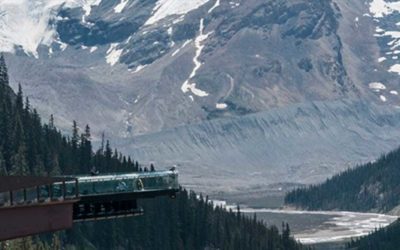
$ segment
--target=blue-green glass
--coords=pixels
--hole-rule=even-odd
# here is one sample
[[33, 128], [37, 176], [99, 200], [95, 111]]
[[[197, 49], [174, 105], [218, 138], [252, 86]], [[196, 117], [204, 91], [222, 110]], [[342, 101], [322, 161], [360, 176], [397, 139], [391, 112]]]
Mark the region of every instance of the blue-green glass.
[[[179, 189], [178, 176], [177, 171], [165, 171], [161, 172], [149, 172], [125, 174], [119, 174], [96, 176], [81, 176], [77, 177], [78, 180], [79, 196], [106, 194], [132, 192], [136, 192], [157, 191], [164, 190]], [[67, 197], [75, 196], [75, 182], [70, 182], [66, 182], [66, 193]], [[58, 191], [54, 193], [55, 196], [62, 195], [62, 183], [56, 183], [53, 189]]]

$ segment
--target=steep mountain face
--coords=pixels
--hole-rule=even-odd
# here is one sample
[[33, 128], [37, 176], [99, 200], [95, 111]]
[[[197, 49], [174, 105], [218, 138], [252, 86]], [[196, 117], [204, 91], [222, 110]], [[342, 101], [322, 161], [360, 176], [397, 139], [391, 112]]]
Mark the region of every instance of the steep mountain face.
[[[237, 147], [245, 149], [242, 153], [215, 159], [210, 166], [222, 166], [227, 172], [236, 171], [231, 165], [231, 160], [241, 164], [255, 160], [250, 166], [268, 173], [268, 154], [262, 151], [274, 145], [266, 137], [257, 138], [257, 155], [253, 153], [244, 135], [227, 134], [224, 128], [232, 126], [252, 134], [271, 133], [268, 127], [259, 130], [248, 120], [294, 109], [308, 102], [326, 103], [333, 108], [340, 100], [351, 109], [354, 103], [361, 99], [364, 106], [377, 111], [389, 109], [395, 117], [398, 111], [393, 107], [399, 102], [397, 82], [399, 72], [397, 58], [399, 4], [393, 1], [375, 0], [365, 2], [326, 0], [282, 0], [276, 1], [248, 0], [244, 1], [206, 0], [147, 0], [82, 0], [18, 1], [0, 0], [0, 50], [5, 52], [10, 71], [12, 85], [22, 84], [32, 103], [45, 115], [55, 114], [58, 125], [68, 130], [72, 119], [92, 124], [94, 132], [106, 131], [113, 138], [124, 144], [127, 151], [138, 146], [127, 145], [145, 138], [153, 138], [144, 146], [156, 149], [163, 143], [163, 134], [180, 141], [176, 144], [189, 146], [175, 151], [175, 157], [170, 157], [163, 148], [158, 158], [146, 149], [135, 149], [134, 153], [148, 161], [155, 160], [160, 164], [186, 161], [187, 149], [198, 144], [196, 137], [188, 133], [186, 138], [180, 131], [224, 123], [215, 138], [221, 146], [236, 136]], [[366, 135], [362, 141], [367, 142], [377, 137], [382, 139], [380, 146], [369, 146], [371, 155], [366, 158], [360, 146], [349, 147], [348, 164], [376, 157], [385, 148], [394, 147], [398, 134], [393, 132], [394, 138], [383, 138], [380, 130], [370, 129], [381, 122], [377, 120], [368, 127], [363, 125]], [[343, 161], [336, 161], [333, 148], [325, 148], [315, 157], [325, 155], [318, 161], [336, 171], [344, 168]], [[283, 163], [287, 152], [283, 150], [276, 154], [280, 156], [279, 164], [307, 171], [317, 163], [303, 158], [296, 163]], [[293, 129], [288, 133], [304, 147], [307, 139]], [[321, 114], [315, 113], [308, 118], [309, 123], [319, 122]], [[324, 131], [315, 135], [317, 142], [329, 137]], [[205, 143], [204, 152], [217, 152], [212, 145]], [[287, 139], [281, 148], [297, 148]], [[346, 141], [345, 135], [338, 133], [334, 139]], [[193, 163], [193, 168], [198, 169], [199, 163]]]
[[[176, 1], [84, 1], [80, 2], [55, 0], [39, 3], [26, 0], [21, 3], [5, 2], [2, 6], [4, 30], [1, 37], [3, 50], [14, 52], [17, 56], [12, 55], [8, 58], [14, 81], [27, 84], [26, 89], [33, 99], [47, 114], [55, 113], [68, 120], [75, 118], [89, 122], [111, 121], [105, 126], [118, 136], [141, 134], [188, 123], [219, 117], [244, 115], [306, 101], [333, 99], [359, 96], [368, 82], [358, 77], [349, 77], [343, 55], [344, 50], [339, 31], [342, 14], [339, 6], [330, 1], [252, 1], [234, 2], [206, 0]], [[11, 18], [22, 18], [30, 30], [19, 30], [20, 25]], [[53, 94], [43, 99], [43, 91]], [[39, 86], [31, 86], [26, 82], [36, 82]], [[89, 106], [72, 109], [72, 105]], [[98, 110], [102, 111], [102, 118], [98, 120]], [[52, 108], [44, 108], [47, 103], [51, 103]], [[94, 99], [88, 103], [81, 100]], [[43, 27], [34, 27], [38, 23]]]

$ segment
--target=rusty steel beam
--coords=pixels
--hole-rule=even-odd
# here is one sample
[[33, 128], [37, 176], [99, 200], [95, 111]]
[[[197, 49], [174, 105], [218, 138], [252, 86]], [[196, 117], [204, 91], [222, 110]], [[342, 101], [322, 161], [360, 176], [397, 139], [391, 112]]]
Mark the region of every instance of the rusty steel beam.
[[71, 228], [73, 224], [73, 204], [78, 200], [70, 200], [66, 201], [53, 202], [22, 206], [13, 206], [0, 208], [0, 241], [8, 240], [32, 235], [47, 232], [51, 232]]
[[[98, 220], [143, 215], [143, 210], [137, 206], [137, 199], [152, 198], [158, 196], [169, 196], [173, 199], [179, 190], [172, 189], [136, 192], [86, 195], [79, 196], [79, 183], [77, 178], [69, 177], [64, 178], [17, 176], [0, 176], [0, 195], [2, 194], [0, 202], [0, 241], [8, 240], [43, 233], [67, 229], [72, 227], [74, 222], [93, 220]], [[73, 197], [66, 197], [66, 181], [75, 181], [75, 192]], [[54, 182], [62, 183], [62, 188], [60, 197], [53, 197], [54, 192], [53, 188]], [[49, 193], [45, 197], [41, 197], [40, 191], [44, 186]], [[28, 188], [34, 192], [27, 193]]]

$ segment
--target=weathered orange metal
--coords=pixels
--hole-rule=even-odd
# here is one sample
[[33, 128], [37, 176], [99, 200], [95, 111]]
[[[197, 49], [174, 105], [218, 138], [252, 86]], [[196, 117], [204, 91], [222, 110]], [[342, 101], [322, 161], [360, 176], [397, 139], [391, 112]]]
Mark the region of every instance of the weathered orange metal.
[[[9, 204], [3, 204], [0, 207], [0, 241], [12, 239], [41, 233], [50, 232], [71, 228], [73, 224], [73, 205], [80, 199], [65, 199], [53, 200], [51, 194], [51, 189], [48, 197], [43, 200], [40, 199], [39, 192], [39, 186], [50, 186], [56, 182], [62, 182], [74, 180], [74, 178], [30, 177], [32, 176], [0, 176], [0, 193], [9, 193], [10, 199]], [[26, 188], [36, 188], [37, 196], [34, 201], [27, 199], [27, 195]], [[23, 190], [23, 201], [13, 201], [14, 191]]]
[[43, 203], [39, 204], [18, 206], [13, 206], [0, 208], [0, 241], [2, 241], [46, 232], [51, 232], [71, 228], [73, 224], [73, 204], [78, 200], [68, 200], [66, 201], [60, 201]]
[[[174, 197], [179, 190], [175, 189], [155, 190], [136, 192], [85, 195], [79, 196], [79, 190], [78, 179], [71, 177], [52, 178], [48, 177], [8, 176], [0, 176], [0, 203], [0, 241], [8, 240], [46, 232], [50, 232], [67, 229], [72, 227], [74, 222], [93, 220], [98, 220], [134, 216], [143, 214], [143, 210], [137, 204], [137, 199], [149, 198], [153, 198], [157, 196], [167, 196]], [[75, 195], [67, 197], [66, 188], [66, 182], [75, 181]], [[54, 197], [54, 185], [60, 186], [61, 193]], [[36, 190], [28, 194], [27, 190]], [[44, 196], [39, 192], [46, 191]]]

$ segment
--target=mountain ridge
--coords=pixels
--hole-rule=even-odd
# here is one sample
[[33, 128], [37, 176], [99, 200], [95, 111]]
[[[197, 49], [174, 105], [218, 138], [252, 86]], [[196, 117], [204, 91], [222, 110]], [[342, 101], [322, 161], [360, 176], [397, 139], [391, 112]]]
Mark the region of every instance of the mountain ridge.
[[[128, 102], [118, 101], [117, 106], [130, 110], [117, 119], [119, 136], [150, 132], [190, 122], [194, 122], [220, 116], [235, 116], [308, 101], [341, 98], [348, 96], [358, 98], [360, 83], [355, 84], [348, 77], [342, 61], [341, 41], [337, 34], [339, 13], [330, 1], [294, 2], [289, 4], [284, 1], [264, 3], [254, 0], [233, 5], [226, 2], [203, 1], [180, 19], [178, 15], [171, 15], [145, 26], [146, 21], [157, 14], [156, 4], [173, 4], [168, 1], [147, 2], [141, 5], [136, 1], [128, 1], [120, 14], [112, 10], [120, 1], [109, 2], [97, 1], [83, 13], [75, 5], [65, 4], [56, 23], [57, 41], [48, 48], [39, 45], [38, 55], [45, 57], [40, 59], [47, 66], [36, 70], [43, 72], [50, 68], [68, 67], [70, 60], [78, 60], [80, 65], [93, 69], [79, 71], [85, 78], [74, 81], [97, 84], [114, 82], [113, 79], [100, 80], [92, 76], [104, 72], [117, 77], [113, 72], [118, 72], [120, 80], [118, 94], [127, 96], [122, 98]], [[26, 78], [36, 77], [25, 73], [13, 72], [16, 82], [26, 82]], [[179, 110], [184, 116], [167, 109], [177, 103], [185, 107]], [[11, 58], [10, 68], [19, 67], [19, 58]], [[140, 105], [139, 111], [134, 102], [145, 97], [145, 103]], [[123, 125], [126, 121], [132, 125], [130, 130]], [[127, 17], [125, 13], [135, 10], [133, 16]], [[202, 37], [200, 26], [204, 22], [204, 33]], [[154, 127], [154, 120], [164, 125]], [[43, 101], [32, 99], [40, 106]], [[159, 118], [151, 114], [156, 109]], [[319, 45], [330, 49], [318, 50]], [[229, 16], [221, 14], [225, 12], [232, 12]], [[45, 82], [51, 89], [57, 88]], [[133, 82], [135, 86], [129, 86], [128, 82]], [[96, 104], [103, 105], [104, 99]], [[130, 74], [125, 67], [131, 68]], [[143, 88], [152, 89], [151, 93]], [[274, 48], [273, 54], [268, 48]], [[23, 59], [23, 63], [32, 61]], [[30, 92], [29, 86], [23, 86]], [[65, 95], [59, 94], [60, 99]]]

